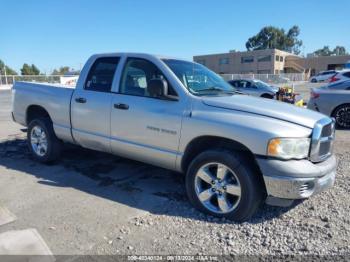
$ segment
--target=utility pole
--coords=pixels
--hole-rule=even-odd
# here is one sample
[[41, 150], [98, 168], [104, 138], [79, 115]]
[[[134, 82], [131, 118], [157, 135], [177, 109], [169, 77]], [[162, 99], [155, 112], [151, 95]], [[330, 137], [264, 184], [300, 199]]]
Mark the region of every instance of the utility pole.
[[8, 85], [7, 77], [6, 66], [4, 63], [4, 69], [5, 81], [5, 85]]

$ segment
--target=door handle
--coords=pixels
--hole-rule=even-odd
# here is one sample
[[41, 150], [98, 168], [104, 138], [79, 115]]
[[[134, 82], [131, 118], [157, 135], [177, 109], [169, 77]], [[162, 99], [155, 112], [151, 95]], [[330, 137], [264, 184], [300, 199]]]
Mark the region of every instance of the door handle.
[[129, 109], [129, 105], [121, 103], [117, 103], [119, 104], [114, 104], [114, 108], [124, 110], [128, 110]]
[[85, 98], [79, 97], [80, 98], [75, 98], [75, 101], [78, 103], [86, 103], [87, 100]]

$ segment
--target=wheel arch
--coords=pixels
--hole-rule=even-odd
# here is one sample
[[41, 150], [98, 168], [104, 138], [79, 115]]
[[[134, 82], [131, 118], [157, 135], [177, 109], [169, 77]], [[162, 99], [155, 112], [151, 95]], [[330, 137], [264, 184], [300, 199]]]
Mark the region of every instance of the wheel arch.
[[258, 165], [256, 162], [255, 157], [251, 150], [240, 142], [227, 138], [216, 136], [201, 136], [193, 139], [189, 142], [185, 149], [184, 154], [181, 161], [181, 168], [183, 172], [186, 172], [192, 160], [199, 154], [207, 150], [212, 149], [222, 149], [231, 151], [240, 152], [249, 158], [254, 164], [258, 169]]
[[26, 112], [26, 125], [28, 126], [30, 122], [34, 119], [39, 118], [43, 118], [47, 117], [48, 118], [52, 121], [52, 120], [49, 113], [48, 112], [45, 108], [39, 105], [33, 104], [29, 106], [28, 105]]

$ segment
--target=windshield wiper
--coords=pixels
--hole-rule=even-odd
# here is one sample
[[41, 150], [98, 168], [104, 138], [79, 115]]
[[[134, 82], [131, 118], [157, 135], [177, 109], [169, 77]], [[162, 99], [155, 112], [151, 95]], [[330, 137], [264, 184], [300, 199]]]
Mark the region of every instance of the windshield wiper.
[[212, 87], [211, 87], [203, 89], [198, 90], [195, 92], [215, 91], [226, 93], [234, 93], [237, 91], [233, 90], [224, 90], [220, 88], [214, 86]]
[[220, 88], [214, 86], [212, 87], [205, 88], [203, 89], [197, 90], [197, 92], [210, 91], [218, 91], [223, 92], [225, 91]]

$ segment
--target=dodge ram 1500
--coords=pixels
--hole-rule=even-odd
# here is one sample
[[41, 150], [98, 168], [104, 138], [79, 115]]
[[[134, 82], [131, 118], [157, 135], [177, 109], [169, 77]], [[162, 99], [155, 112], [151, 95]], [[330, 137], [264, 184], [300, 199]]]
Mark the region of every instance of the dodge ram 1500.
[[73, 143], [83, 147], [115, 154], [186, 174], [186, 188], [190, 202], [198, 209], [209, 214], [238, 221], [250, 219], [262, 201], [276, 205], [285, 205], [296, 199], [307, 198], [334, 185], [336, 170], [336, 159], [332, 152], [334, 136], [334, 123], [332, 119], [319, 113], [280, 102], [240, 94], [219, 76], [202, 65], [196, 63], [173, 58], [134, 53], [95, 54], [88, 60], [81, 73], [76, 87], [72, 88], [51, 84], [16, 82], [13, 88], [13, 120], [27, 127], [28, 146], [34, 157], [41, 162], [54, 161], [59, 157], [63, 143]]

